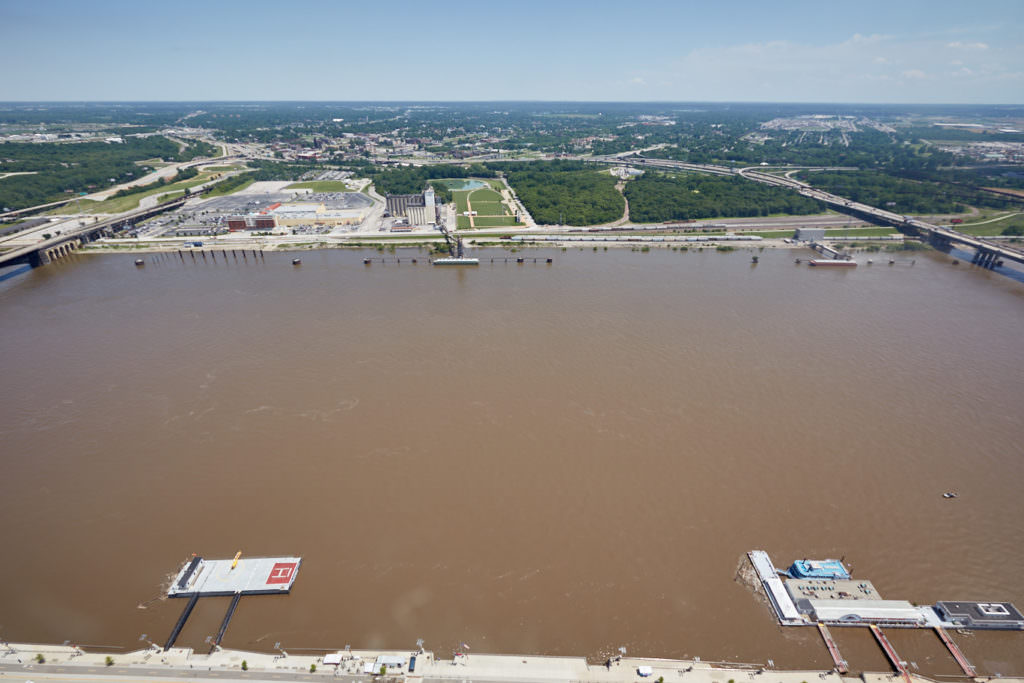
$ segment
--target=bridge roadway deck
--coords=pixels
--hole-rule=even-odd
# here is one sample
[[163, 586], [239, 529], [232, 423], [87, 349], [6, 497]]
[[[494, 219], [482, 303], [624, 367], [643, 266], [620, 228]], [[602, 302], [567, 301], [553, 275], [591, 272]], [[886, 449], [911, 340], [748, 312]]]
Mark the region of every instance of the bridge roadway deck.
[[[699, 171], [720, 175], [735, 175], [764, 184], [795, 189], [802, 195], [848, 211], [853, 211], [906, 230], [922, 233], [929, 237], [969, 247], [981, 253], [993, 254], [1001, 258], [1024, 264], [1024, 252], [987, 240], [967, 235], [952, 229], [937, 226], [915, 218], [911, 218], [862, 203], [852, 201], [838, 195], [816, 189], [804, 182], [785, 176], [778, 176], [766, 173], [759, 166], [737, 169], [714, 165], [694, 164], [663, 159], [643, 158], [636, 161], [646, 166]], [[848, 170], [848, 167], [805, 167], [805, 170]], [[602, 158], [597, 160], [607, 163], [624, 163], [621, 159], [615, 160]]]
[[35, 253], [42, 252], [60, 245], [106, 229], [126, 224], [136, 220], [178, 208], [193, 197], [184, 197], [153, 207], [137, 210], [78, 228], [28, 246], [17, 248], [0, 254], [0, 267], [26, 261]]

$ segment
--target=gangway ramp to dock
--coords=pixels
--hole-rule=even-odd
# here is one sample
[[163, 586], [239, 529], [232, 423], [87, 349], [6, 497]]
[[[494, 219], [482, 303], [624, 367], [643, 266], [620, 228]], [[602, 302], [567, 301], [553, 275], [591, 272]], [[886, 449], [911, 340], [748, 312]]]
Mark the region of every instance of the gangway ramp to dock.
[[818, 622], [817, 625], [819, 631], [834, 662], [835, 670], [841, 674], [845, 674], [849, 671], [847, 662], [842, 656], [837, 645], [828, 628], [825, 624]]
[[878, 626], [871, 624], [869, 628], [881, 647], [887, 657], [893, 665], [896, 670], [901, 674], [906, 683], [913, 683], [913, 682], [904, 662], [895, 650], [888, 639]]
[[767, 553], [760, 550], [748, 551], [748, 556], [760, 579], [771, 604], [776, 613], [780, 624], [790, 626], [801, 625], [807, 625], [808, 621], [800, 614], [783, 584]]
[[977, 677], [977, 672], [963, 654], [959, 648], [942, 627], [936, 626], [934, 630], [939, 638], [947, 648], [953, 657], [964, 672], [965, 675], [971, 677]]

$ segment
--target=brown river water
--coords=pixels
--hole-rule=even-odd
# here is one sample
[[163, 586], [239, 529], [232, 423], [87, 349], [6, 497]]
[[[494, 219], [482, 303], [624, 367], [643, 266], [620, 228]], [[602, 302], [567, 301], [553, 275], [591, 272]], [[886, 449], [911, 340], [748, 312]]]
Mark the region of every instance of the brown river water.
[[[218, 262], [150, 256], [140, 269], [129, 255], [79, 255], [0, 283], [0, 350], [2, 354], [0, 636], [8, 640], [136, 647], [141, 633], [163, 644], [185, 601], [158, 599], [170, 577], [193, 551], [209, 558], [296, 554], [305, 558], [291, 596], [244, 597], [223, 643], [232, 648], [412, 648], [418, 637], [443, 657], [464, 642], [475, 652], [522, 652], [605, 657], [623, 645], [631, 655], [765, 663], [796, 668], [832, 667], [815, 629], [782, 629], [742, 572], [745, 551], [764, 548], [780, 568], [799, 558], [843, 557], [885, 597], [929, 604], [941, 599], [1009, 600], [1024, 608], [1024, 284], [938, 256], [832, 271], [794, 265], [794, 251], [765, 251], [755, 267], [748, 251], [731, 252], [526, 251], [555, 263], [505, 264], [506, 251], [484, 251], [479, 269], [432, 269], [421, 252], [400, 252], [403, 263], [363, 265], [357, 251], [306, 252], [299, 268], [286, 253]], [[953, 634], [982, 673], [1024, 674], [1024, 633]], [[888, 630], [899, 654], [933, 676], [960, 672], [933, 633]], [[863, 629], [833, 629], [853, 670], [888, 670], [880, 649]], [[201, 599], [178, 643], [198, 648], [216, 631], [229, 599]]]

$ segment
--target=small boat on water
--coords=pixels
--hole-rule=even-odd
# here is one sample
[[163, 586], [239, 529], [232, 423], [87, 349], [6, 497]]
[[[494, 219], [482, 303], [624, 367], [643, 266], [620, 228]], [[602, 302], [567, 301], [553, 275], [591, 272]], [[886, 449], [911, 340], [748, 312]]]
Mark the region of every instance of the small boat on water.
[[145, 265], [145, 263], [143, 259], [136, 259], [134, 263], [135, 263], [136, 266], [140, 267]]
[[301, 265], [301, 259], [297, 258], [293, 258], [292, 260], [292, 264], [298, 266], [296, 265]]
[[942, 494], [944, 499], [953, 499], [957, 498], [959, 494], [955, 492], [947, 492]]
[[813, 259], [808, 261], [811, 266], [842, 267], [857, 267], [857, 262], [850, 260], [828, 259]]
[[850, 573], [843, 565], [841, 560], [832, 559], [818, 560], [811, 560], [805, 559], [794, 562], [788, 570], [788, 574], [791, 578], [804, 579], [850, 579]]

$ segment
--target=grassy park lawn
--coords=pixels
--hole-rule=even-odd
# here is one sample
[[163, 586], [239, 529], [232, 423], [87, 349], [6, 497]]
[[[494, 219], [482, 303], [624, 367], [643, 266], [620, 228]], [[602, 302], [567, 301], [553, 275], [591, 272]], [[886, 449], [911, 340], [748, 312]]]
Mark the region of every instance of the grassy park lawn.
[[480, 202], [472, 201], [472, 209], [479, 216], [501, 216], [510, 214], [508, 209], [504, 204], [496, 202]]
[[481, 188], [471, 192], [469, 195], [469, 201], [473, 203], [482, 202], [502, 202], [502, 195], [492, 189]]

